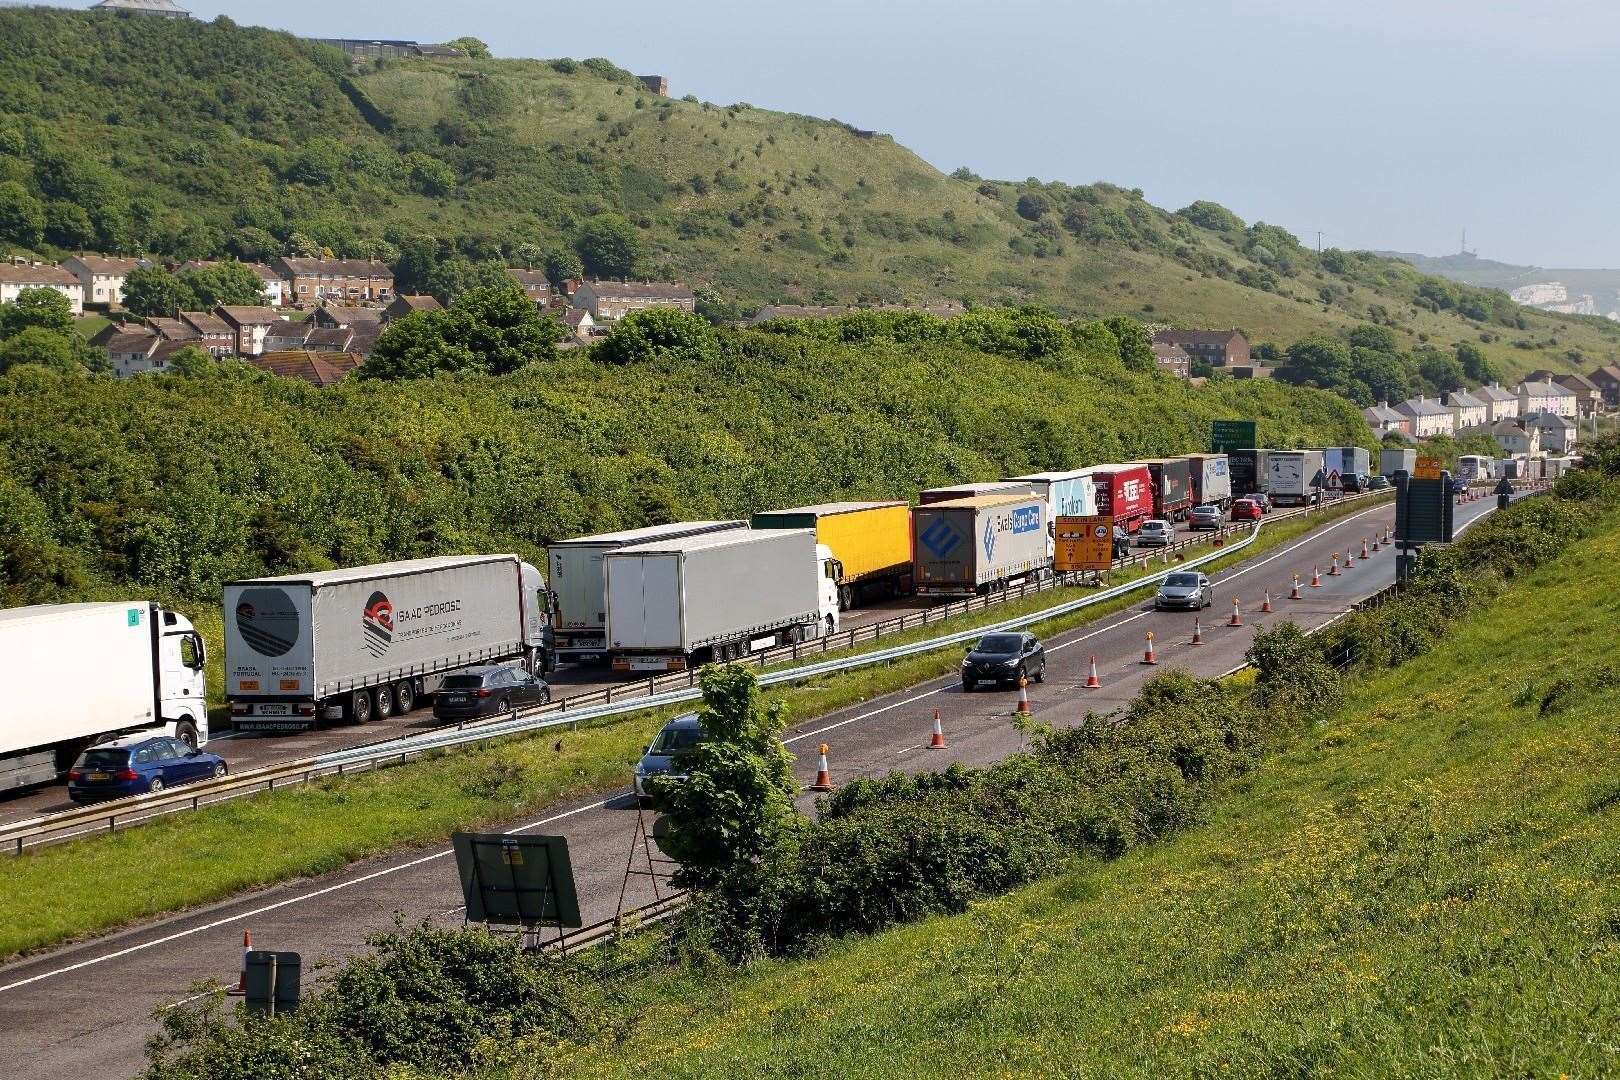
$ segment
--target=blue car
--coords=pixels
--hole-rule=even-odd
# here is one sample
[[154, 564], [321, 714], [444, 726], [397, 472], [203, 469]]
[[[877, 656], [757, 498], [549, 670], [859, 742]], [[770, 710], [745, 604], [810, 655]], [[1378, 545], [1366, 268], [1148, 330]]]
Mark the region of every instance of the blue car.
[[654, 741], [645, 748], [644, 755], [635, 768], [633, 776], [633, 791], [643, 806], [650, 806], [652, 801], [646, 782], [655, 777], [666, 777], [679, 781], [685, 779], [684, 775], [672, 771], [677, 755], [703, 742], [707, 738], [696, 713], [680, 715], [666, 723]]
[[206, 750], [194, 749], [182, 740], [162, 735], [145, 734], [126, 737], [91, 747], [82, 753], [68, 774], [68, 794], [74, 802], [81, 803], [159, 791], [165, 788], [226, 775], [229, 768], [223, 758]]

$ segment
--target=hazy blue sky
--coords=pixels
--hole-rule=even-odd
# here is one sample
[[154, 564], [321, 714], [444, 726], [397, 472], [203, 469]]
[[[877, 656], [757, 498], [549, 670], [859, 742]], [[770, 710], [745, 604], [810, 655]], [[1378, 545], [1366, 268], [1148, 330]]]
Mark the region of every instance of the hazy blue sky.
[[829, 116], [890, 133], [945, 171], [964, 164], [985, 175], [1141, 186], [1151, 201], [1174, 209], [1198, 197], [1219, 200], [1246, 218], [1283, 223], [1311, 244], [1320, 229], [1327, 245], [1454, 253], [1463, 227], [1480, 255], [1547, 266], [1620, 266], [1620, 216], [1617, 212], [1620, 5], [1610, 0], [1105, 0], [1091, 2], [850, 0], [764, 4], [717, 0], [592, 3], [413, 0], [280, 0], [272, 5], [234, 0], [189, 0], [200, 18], [220, 14], [313, 36], [395, 37], [429, 41], [473, 33], [503, 56], [604, 56], [638, 72], [666, 73], [674, 94]]

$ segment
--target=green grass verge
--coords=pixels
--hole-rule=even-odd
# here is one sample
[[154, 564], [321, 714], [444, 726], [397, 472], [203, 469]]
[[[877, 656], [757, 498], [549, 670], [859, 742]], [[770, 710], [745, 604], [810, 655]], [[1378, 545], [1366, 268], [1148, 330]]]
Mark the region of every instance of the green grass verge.
[[1590, 588], [1620, 559], [1620, 515], [1604, 533], [1519, 582], [1427, 655], [1354, 684], [1340, 713], [1223, 793], [1205, 826], [1111, 863], [1089, 865], [964, 913], [833, 946], [811, 961], [763, 964], [748, 973], [679, 974], [641, 988], [640, 1026], [625, 1044], [576, 1055], [562, 1073], [581, 1076], [737, 1076], [792, 1075], [807, 1061], [823, 1076], [1604, 1075], [1614, 1070], [1620, 964], [1620, 740], [1612, 700], [1612, 638], [1620, 597]]
[[[334, 870], [356, 860], [416, 845], [442, 841], [451, 831], [519, 818], [571, 797], [624, 784], [641, 748], [663, 720], [682, 709], [642, 711], [595, 726], [517, 737], [384, 769], [259, 795], [162, 819], [124, 832], [91, 836], [8, 859], [0, 886], [0, 959], [226, 897], [257, 887]], [[954, 671], [961, 652], [954, 646], [769, 692], [787, 705], [790, 717], [814, 717]], [[1003, 620], [1052, 606], [1088, 591], [1076, 588], [1040, 593], [863, 646], [876, 649]], [[1365, 509], [1370, 503], [1362, 501], [1267, 526], [1253, 544], [1218, 561], [1238, 561], [1290, 541], [1329, 520]], [[1037, 632], [1052, 634], [1094, 621], [1141, 601], [1138, 593], [1038, 624]], [[140, 877], [131, 880], [127, 868], [141, 867]]]

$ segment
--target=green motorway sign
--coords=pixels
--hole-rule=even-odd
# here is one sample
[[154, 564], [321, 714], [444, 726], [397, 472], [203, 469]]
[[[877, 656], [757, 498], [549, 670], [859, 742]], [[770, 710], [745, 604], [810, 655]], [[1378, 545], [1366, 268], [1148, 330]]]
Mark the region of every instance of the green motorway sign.
[[1256, 421], [1238, 420], [1213, 420], [1211, 431], [1211, 452], [1215, 453], [1228, 452], [1233, 450], [1253, 448], [1257, 446], [1257, 425]]

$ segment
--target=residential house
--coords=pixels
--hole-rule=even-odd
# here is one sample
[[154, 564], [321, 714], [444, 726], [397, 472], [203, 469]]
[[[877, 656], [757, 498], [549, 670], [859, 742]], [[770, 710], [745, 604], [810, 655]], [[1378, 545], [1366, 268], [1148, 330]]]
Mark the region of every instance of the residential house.
[[1552, 381], [1574, 392], [1576, 396], [1577, 417], [1588, 417], [1596, 415], [1603, 408], [1603, 396], [1601, 388], [1592, 379], [1578, 373], [1561, 373], [1553, 377]]
[[369, 356], [382, 332], [384, 325], [384, 311], [376, 309], [351, 306], [326, 305], [315, 311], [309, 320], [317, 327], [347, 331], [351, 335], [344, 349], [365, 356]]
[[170, 340], [190, 340], [217, 359], [231, 355], [236, 351], [236, 333], [232, 326], [215, 314], [207, 312], [191, 312], [181, 311], [177, 321], [191, 332], [187, 339], [175, 338]]
[[1487, 408], [1485, 402], [1466, 391], [1454, 391], [1446, 394], [1445, 403], [1454, 413], [1454, 432], [1485, 424], [1487, 420]]
[[752, 325], [776, 319], [813, 319], [839, 317], [858, 310], [848, 306], [828, 305], [771, 304], [762, 307], [746, 320], [747, 324]]
[[136, 329], [133, 324], [106, 337], [104, 344], [116, 376], [122, 379], [149, 372], [161, 372], [167, 370], [175, 352], [197, 342], [169, 340], [144, 327]]
[[259, 369], [281, 377], [300, 379], [318, 387], [330, 386], [340, 381], [363, 363], [363, 358], [353, 353], [330, 353], [305, 350], [262, 353], [251, 358], [250, 362]]
[[400, 294], [382, 311], [382, 323], [387, 324], [416, 311], [424, 311], [443, 310], [443, 305], [432, 295], [412, 295]]
[[1151, 347], [1160, 371], [1185, 379], [1190, 377], [1191, 356], [1178, 345], [1154, 342]]
[[311, 351], [327, 353], [349, 352], [355, 339], [355, 331], [347, 327], [338, 327], [318, 325], [313, 318], [306, 320], [288, 320], [280, 322], [269, 330], [265, 337], [263, 350], [266, 354], [299, 351]]
[[[261, 282], [263, 303], [268, 306], [279, 307], [286, 302], [285, 282], [276, 271], [266, 264], [254, 262], [241, 262], [240, 264], [255, 274]], [[176, 273], [197, 269], [205, 269], [220, 265], [222, 262], [211, 260], [189, 260], [176, 267]]]
[[1608, 364], [1594, 369], [1587, 378], [1599, 388], [1605, 405], [1611, 408], [1620, 406], [1620, 365]]
[[1485, 385], [1472, 392], [1474, 397], [1482, 402], [1486, 408], [1485, 422], [1489, 424], [1504, 419], [1511, 419], [1519, 416], [1519, 405], [1516, 393], [1502, 388], [1494, 383], [1489, 385]]
[[147, 317], [144, 321], [146, 327], [167, 341], [191, 341], [200, 340], [200, 336], [194, 328], [177, 318], [155, 317]]
[[394, 289], [393, 274], [386, 264], [376, 260], [299, 258], [277, 256], [272, 262], [272, 266], [286, 282], [289, 302], [305, 303], [331, 299], [364, 300], [378, 301], [391, 299]]
[[172, 0], [101, 0], [90, 7], [92, 11], [106, 12], [123, 15], [149, 16], [181, 20], [192, 18], [190, 12], [180, 7]]
[[1577, 415], [1576, 393], [1558, 383], [1546, 380], [1526, 380], [1517, 389], [1520, 416], [1528, 416], [1533, 413], [1548, 412], [1572, 418]]
[[1527, 427], [1512, 419], [1503, 419], [1491, 424], [1487, 430], [1505, 454], [1509, 456], [1516, 455], [1534, 456], [1540, 452], [1540, 430], [1532, 426]]
[[552, 290], [548, 279], [543, 271], [519, 268], [507, 268], [506, 272], [512, 279], [537, 306], [545, 307], [551, 302]]
[[272, 307], [222, 306], [214, 312], [236, 333], [235, 351], [241, 356], [248, 357], [256, 356], [265, 351], [265, 340], [271, 329], [279, 323], [287, 321]]
[[1412, 436], [1421, 439], [1443, 434], [1450, 435], [1455, 431], [1454, 413], [1438, 401], [1431, 401], [1421, 396], [1400, 403], [1394, 408], [1412, 419]]
[[689, 287], [680, 283], [622, 282], [588, 280], [582, 283], [574, 294], [572, 302], [574, 306], [588, 311], [596, 321], [620, 319], [633, 312], [664, 307], [691, 311], [695, 310], [695, 295]]
[[563, 313], [563, 322], [576, 342], [585, 342], [592, 334], [595, 324], [589, 312], [581, 308], [571, 308]]
[[146, 259], [83, 254], [70, 256], [62, 261], [61, 266], [82, 284], [84, 303], [113, 307], [122, 305], [125, 280], [130, 271], [152, 264]]
[[78, 315], [83, 313], [83, 287], [77, 278], [65, 270], [35, 262], [12, 261], [0, 264], [0, 304], [14, 303], [22, 291], [30, 289], [50, 289], [63, 294], [69, 301], [72, 313]]
[[1411, 417], [1389, 406], [1387, 402], [1380, 402], [1375, 405], [1362, 410], [1364, 417], [1371, 428], [1380, 435], [1392, 432], [1408, 436], [1412, 434], [1413, 422]]
[[1198, 330], [1164, 329], [1154, 334], [1152, 340], [1156, 344], [1176, 345], [1186, 351], [1192, 360], [1205, 362], [1216, 368], [1223, 368], [1232, 365], [1251, 365], [1251, 347], [1246, 337], [1238, 330]]
[[1525, 417], [1526, 427], [1535, 429], [1539, 434], [1540, 447], [1544, 452], [1561, 455], [1573, 453], [1578, 435], [1578, 421], [1552, 413], [1542, 412]]

